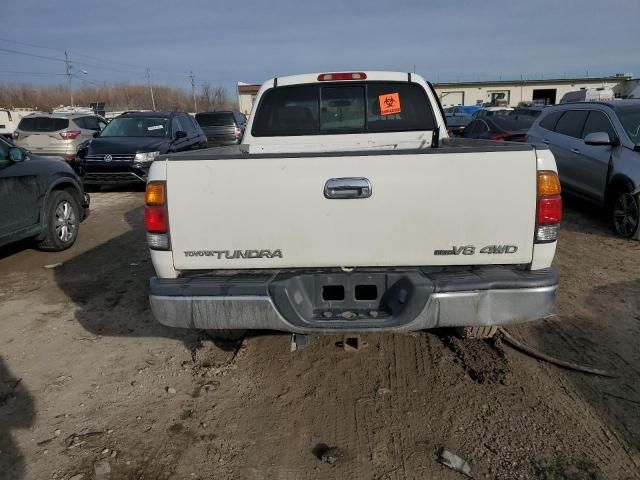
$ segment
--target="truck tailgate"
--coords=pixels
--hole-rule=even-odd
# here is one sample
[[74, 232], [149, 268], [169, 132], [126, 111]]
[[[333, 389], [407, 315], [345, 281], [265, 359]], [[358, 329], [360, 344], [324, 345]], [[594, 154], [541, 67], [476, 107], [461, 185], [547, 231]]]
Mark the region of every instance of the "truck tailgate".
[[[167, 160], [167, 190], [170, 234], [175, 268], [180, 270], [265, 268], [519, 264], [531, 262], [532, 257], [536, 203], [536, 155], [533, 149], [504, 149], [492, 151], [441, 152], [437, 149], [415, 152], [292, 155], [285, 158], [271, 155], [247, 155], [235, 158]], [[327, 199], [324, 194], [325, 183], [331, 178], [367, 178], [371, 186], [371, 197], [352, 199]]]

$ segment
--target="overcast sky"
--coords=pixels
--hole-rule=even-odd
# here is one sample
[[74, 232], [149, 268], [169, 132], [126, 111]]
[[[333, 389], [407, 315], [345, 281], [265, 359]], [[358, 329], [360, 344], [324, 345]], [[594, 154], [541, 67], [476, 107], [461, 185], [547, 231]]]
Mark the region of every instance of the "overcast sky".
[[[188, 71], [193, 70], [197, 83], [208, 82], [234, 89], [237, 81], [260, 83], [269, 77], [308, 72], [375, 69], [408, 71], [413, 69], [432, 81], [532, 77], [612, 74], [625, 71], [640, 76], [640, 0], [488, 0], [410, 1], [352, 0], [213, 1], [187, 0], [102, 0], [98, 1], [0, 0], [2, 23], [0, 31], [0, 82], [62, 83], [64, 49], [68, 49], [76, 71], [85, 69], [84, 82], [144, 82], [144, 69], [149, 66], [154, 82], [189, 87]], [[48, 59], [11, 53], [7, 49], [56, 59]], [[48, 47], [44, 49], [15, 43], [6, 40]]]

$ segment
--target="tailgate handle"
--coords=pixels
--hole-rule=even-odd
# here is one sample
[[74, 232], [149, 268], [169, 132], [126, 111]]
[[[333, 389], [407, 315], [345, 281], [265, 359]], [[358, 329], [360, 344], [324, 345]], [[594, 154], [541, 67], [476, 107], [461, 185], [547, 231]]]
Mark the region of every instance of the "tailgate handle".
[[324, 196], [328, 199], [348, 199], [367, 198], [371, 196], [372, 192], [370, 181], [366, 178], [356, 178], [348, 177], [346, 178], [333, 178], [326, 181], [324, 188]]

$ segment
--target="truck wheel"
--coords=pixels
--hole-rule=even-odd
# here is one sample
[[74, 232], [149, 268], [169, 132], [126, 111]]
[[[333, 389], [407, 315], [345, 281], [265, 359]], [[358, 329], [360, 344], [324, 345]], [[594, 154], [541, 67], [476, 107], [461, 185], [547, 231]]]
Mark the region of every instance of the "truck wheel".
[[246, 334], [247, 330], [235, 329], [221, 329], [217, 330], [207, 330], [207, 334], [210, 338], [226, 341], [236, 341], [242, 339]]
[[497, 333], [498, 327], [496, 326], [476, 326], [472, 327], [460, 327], [456, 328], [456, 335], [463, 339], [485, 339], [492, 338]]
[[38, 242], [38, 248], [42, 250], [51, 251], [62, 251], [72, 246], [76, 241], [78, 234], [80, 219], [80, 212], [78, 202], [71, 193], [61, 190], [51, 192], [48, 202], [45, 208], [46, 224], [44, 233], [44, 238]]
[[622, 191], [617, 194], [613, 203], [612, 212], [612, 220], [614, 229], [619, 236], [635, 240], [640, 240], [640, 194], [633, 195], [631, 192]]

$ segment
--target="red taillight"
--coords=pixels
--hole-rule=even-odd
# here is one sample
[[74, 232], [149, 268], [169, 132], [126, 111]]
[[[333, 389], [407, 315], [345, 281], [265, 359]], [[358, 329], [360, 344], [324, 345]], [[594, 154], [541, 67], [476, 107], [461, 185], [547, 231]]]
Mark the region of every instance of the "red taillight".
[[152, 233], [166, 233], [168, 229], [167, 226], [167, 218], [165, 206], [151, 206], [147, 205], [145, 208], [145, 212], [144, 221], [147, 232]]
[[59, 132], [60, 136], [65, 140], [71, 140], [75, 139], [81, 134], [81, 130], [69, 130], [65, 131]]
[[539, 226], [556, 224], [560, 223], [562, 218], [562, 199], [560, 195], [549, 197], [539, 197], [537, 209], [537, 223]]
[[8, 121], [11, 122], [12, 120], [12, 116], [10, 111], [8, 110], [7, 109]]
[[519, 141], [522, 136], [523, 135], [515, 132], [505, 132], [503, 133], [497, 134], [492, 136], [488, 138], [489, 140], [500, 141], [506, 141], [518, 139], [517, 141]]
[[365, 73], [361, 72], [340, 72], [338, 73], [326, 73], [318, 75], [317, 80], [320, 81], [325, 81], [348, 80], [365, 80], [367, 77]]

